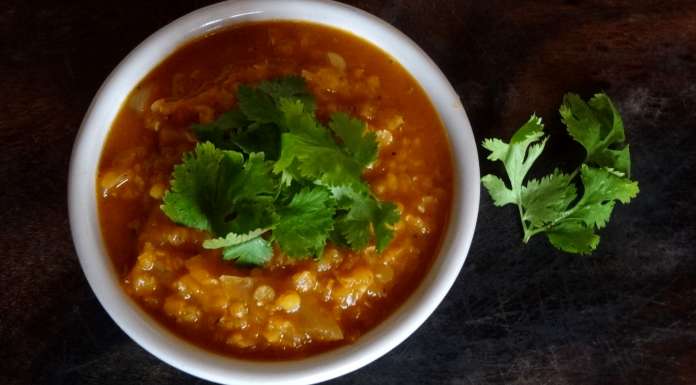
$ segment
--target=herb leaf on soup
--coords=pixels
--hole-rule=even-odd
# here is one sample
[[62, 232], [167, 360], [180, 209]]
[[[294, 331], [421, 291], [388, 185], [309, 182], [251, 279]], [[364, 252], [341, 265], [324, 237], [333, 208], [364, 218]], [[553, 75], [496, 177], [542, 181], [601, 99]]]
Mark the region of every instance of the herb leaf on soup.
[[332, 193], [337, 202], [337, 212], [334, 239], [337, 243], [347, 245], [355, 249], [366, 247], [370, 240], [370, 228], [374, 232], [376, 240], [376, 247], [381, 253], [393, 238], [393, 226], [399, 219], [399, 211], [395, 204], [388, 202], [379, 202], [364, 188], [357, 189], [353, 186], [332, 187]]
[[320, 256], [334, 224], [335, 202], [330, 193], [326, 188], [319, 186], [305, 188], [293, 195], [289, 203], [278, 209], [279, 219], [272, 234], [282, 250], [290, 257], [300, 257], [308, 255]]
[[238, 208], [251, 203], [267, 204], [275, 192], [277, 183], [271, 171], [270, 162], [265, 161], [263, 153], [252, 153], [246, 160], [240, 152], [216, 149], [210, 142], [199, 143], [193, 152], [186, 153], [181, 164], [175, 166], [170, 190], [164, 195], [162, 209], [173, 221], [196, 229], [218, 233], [224, 233], [231, 228], [248, 231], [247, 226], [234, 219]]
[[272, 244], [276, 244], [283, 253], [292, 258], [320, 257], [328, 240], [355, 250], [363, 249], [373, 241], [378, 252], [384, 250], [393, 238], [393, 227], [401, 216], [395, 203], [378, 201], [361, 175], [377, 158], [378, 148], [375, 134], [367, 130], [365, 123], [344, 113], [333, 113], [327, 127], [315, 117], [316, 104], [301, 77], [289, 76], [264, 82], [256, 86], [241, 85], [238, 89], [236, 108], [222, 114], [214, 122], [193, 125], [192, 129], [200, 141], [195, 150], [184, 155], [182, 163], [176, 166], [172, 175], [171, 188], [164, 196], [162, 210], [174, 222], [211, 233], [215, 238], [205, 241], [204, 248], [221, 249], [224, 259], [247, 265], [261, 265], [269, 261], [273, 253]]
[[336, 136], [340, 138], [343, 151], [349, 155], [364, 168], [376, 160], [378, 152], [378, 148], [376, 140], [376, 133], [366, 130], [366, 124], [360, 120], [339, 112], [332, 115], [329, 126]]
[[224, 248], [222, 254], [224, 260], [233, 260], [241, 265], [263, 265], [269, 261], [274, 253], [269, 241], [261, 237], [257, 237], [248, 241], [235, 245]]

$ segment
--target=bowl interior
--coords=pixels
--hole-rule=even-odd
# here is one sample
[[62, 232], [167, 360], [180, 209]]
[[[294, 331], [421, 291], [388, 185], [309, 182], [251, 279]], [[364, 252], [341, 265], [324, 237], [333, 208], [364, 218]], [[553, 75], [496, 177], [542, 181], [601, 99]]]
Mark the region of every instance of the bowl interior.
[[[68, 201], [72, 235], [83, 270], [98, 299], [117, 324], [133, 339], [147, 350], [167, 363], [201, 378], [221, 383], [234, 384], [255, 381], [287, 384], [314, 383], [330, 379], [364, 366], [392, 349], [417, 329], [436, 308], [454, 282], [465, 260], [473, 235], [479, 203], [479, 168], [475, 142], [467, 116], [457, 94], [439, 69], [423, 51], [403, 34], [383, 21], [360, 10], [338, 3], [310, 0], [256, 0], [252, 1], [230, 1], [206, 7], [182, 17], [156, 32], [132, 51], [107, 78], [97, 93], [86, 115], [74, 145], [70, 168]], [[125, 294], [118, 281], [118, 276], [103, 246], [98, 223], [95, 178], [102, 147], [111, 125], [127, 95], [149, 71], [182, 44], [208, 32], [237, 23], [264, 20], [292, 20], [312, 22], [346, 30], [376, 45], [396, 59], [419, 83], [430, 99], [447, 130], [454, 162], [454, 197], [450, 222], [439, 256], [415, 292], [390, 317], [352, 344], [315, 356], [296, 361], [262, 362], [245, 361], [222, 356], [203, 350], [175, 336], [145, 313]]]

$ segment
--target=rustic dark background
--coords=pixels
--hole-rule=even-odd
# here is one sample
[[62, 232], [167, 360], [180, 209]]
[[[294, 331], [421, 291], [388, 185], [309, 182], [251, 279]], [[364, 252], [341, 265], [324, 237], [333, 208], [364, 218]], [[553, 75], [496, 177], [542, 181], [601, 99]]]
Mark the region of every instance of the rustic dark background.
[[[595, 255], [582, 257], [555, 252], [541, 237], [523, 248], [514, 208], [495, 209], [486, 193], [482, 194], [478, 225], [468, 260], [455, 286], [437, 311], [413, 336], [389, 354], [361, 370], [330, 382], [334, 384], [573, 384], [696, 384], [696, 238], [694, 188], [696, 157], [696, 1], [623, 0], [533, 1], [361, 0], [352, 3], [387, 20], [413, 38], [439, 64], [461, 96], [478, 140], [490, 136], [507, 137], [533, 110], [545, 117], [551, 136], [552, 157], [572, 163], [575, 154], [564, 140], [556, 110], [563, 93], [572, 89], [585, 95], [606, 89], [623, 113], [641, 193], [631, 205], [617, 208]], [[206, 3], [197, 1], [34, 1], [4, 0], [0, 7], [0, 312], [0, 384], [194, 384], [203, 382], [164, 364], [131, 341], [107, 316], [83, 278], [71, 241], [66, 206], [66, 177], [71, 146], [85, 109], [104, 78], [137, 43], [168, 22]], [[482, 159], [482, 174], [500, 170]]]

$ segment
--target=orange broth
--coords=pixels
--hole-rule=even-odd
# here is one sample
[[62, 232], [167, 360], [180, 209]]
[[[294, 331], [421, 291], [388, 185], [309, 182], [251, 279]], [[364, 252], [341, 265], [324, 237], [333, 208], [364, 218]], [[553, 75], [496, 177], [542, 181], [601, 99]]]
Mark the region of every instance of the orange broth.
[[[100, 160], [96, 191], [103, 239], [120, 276], [124, 289], [143, 309], [182, 338], [206, 349], [240, 358], [272, 360], [301, 358], [352, 342], [386, 318], [412, 293], [432, 265], [447, 225], [452, 197], [452, 161], [446, 133], [434, 108], [419, 85], [395, 60], [373, 45], [344, 31], [308, 23], [274, 21], [240, 25], [214, 32], [179, 48], [147, 75], [129, 95], [112, 126]], [[321, 259], [291, 260], [277, 251], [269, 265], [249, 269], [222, 260], [218, 250], [205, 250], [201, 243], [211, 235], [174, 224], [159, 210], [163, 193], [168, 189], [173, 166], [181, 161], [182, 154], [196, 147], [190, 124], [209, 121], [235, 106], [235, 90], [239, 84], [251, 84], [289, 74], [302, 75], [317, 101], [317, 117], [324, 122], [332, 112], [343, 111], [364, 120], [377, 134], [380, 156], [364, 175], [378, 199], [396, 202], [401, 210], [401, 219], [395, 226], [395, 238], [381, 254], [372, 245], [358, 252], [328, 244]]]

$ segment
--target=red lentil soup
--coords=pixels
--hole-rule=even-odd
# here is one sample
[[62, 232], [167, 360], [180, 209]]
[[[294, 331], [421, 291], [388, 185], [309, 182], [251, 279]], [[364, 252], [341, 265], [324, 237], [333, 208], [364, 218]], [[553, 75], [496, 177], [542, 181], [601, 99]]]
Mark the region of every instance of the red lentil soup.
[[[324, 26], [306, 23], [273, 21], [240, 25], [212, 33], [182, 46], [147, 75], [130, 94], [114, 122], [102, 152], [97, 179], [97, 198], [103, 239], [120, 276], [124, 290], [153, 317], [181, 337], [201, 347], [227, 355], [249, 359], [297, 359], [353, 342], [388, 316], [412, 293], [432, 265], [447, 225], [452, 197], [452, 161], [446, 133], [434, 108], [419, 85], [393, 58], [369, 43], [346, 32]], [[318, 119], [325, 120], [333, 112], [342, 111], [362, 119], [376, 134], [379, 145], [379, 157], [363, 176], [379, 199], [394, 201], [402, 211], [392, 243], [379, 254], [373, 245], [357, 252], [328, 243], [320, 259], [289, 260], [276, 250], [271, 262], [262, 267], [244, 268], [222, 260], [220, 251], [203, 249], [202, 242], [211, 235], [175, 224], [159, 209], [174, 167], [197, 143], [190, 124], [210, 121], [236, 105], [235, 91], [239, 84], [251, 84], [289, 74], [302, 76], [316, 99]]]

